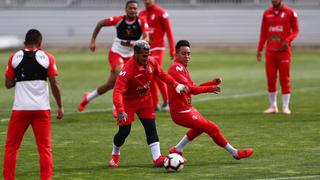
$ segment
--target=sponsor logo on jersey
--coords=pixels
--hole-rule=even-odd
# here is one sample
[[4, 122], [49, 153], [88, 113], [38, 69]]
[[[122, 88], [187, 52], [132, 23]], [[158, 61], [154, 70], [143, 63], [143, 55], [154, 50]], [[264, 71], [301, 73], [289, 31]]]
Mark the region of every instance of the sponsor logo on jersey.
[[119, 75], [121, 76], [125, 76], [126, 74], [126, 72], [124, 71], [120, 71]]
[[176, 66], [176, 71], [177, 71], [180, 72], [178, 71], [182, 72], [183, 71], [183, 67], [179, 66]]
[[153, 71], [152, 67], [150, 65], [148, 68], [149, 73], [152, 73]]
[[270, 26], [269, 28], [269, 32], [283, 32], [284, 30], [283, 31], [283, 26], [281, 25], [277, 25], [279, 26]]

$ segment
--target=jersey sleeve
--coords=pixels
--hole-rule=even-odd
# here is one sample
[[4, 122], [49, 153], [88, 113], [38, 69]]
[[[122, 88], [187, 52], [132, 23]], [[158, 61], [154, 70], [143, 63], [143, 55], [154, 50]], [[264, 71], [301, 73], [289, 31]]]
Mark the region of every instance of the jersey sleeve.
[[260, 34], [259, 42], [258, 46], [257, 51], [260, 52], [263, 50], [264, 45], [266, 41], [267, 33], [266, 20], [265, 16], [266, 18], [266, 12], [264, 12], [261, 25]]
[[297, 13], [294, 11], [293, 10], [292, 15], [290, 19], [291, 29], [292, 30], [290, 35], [286, 38], [286, 42], [288, 42], [290, 44], [297, 36], [299, 32], [298, 17]]
[[166, 34], [167, 35], [168, 43], [170, 51], [170, 56], [173, 57], [174, 57], [175, 53], [174, 39], [173, 32], [171, 26], [169, 15], [166, 11], [162, 14], [162, 20]]
[[124, 112], [123, 95], [126, 90], [127, 90], [128, 86], [128, 82], [130, 78], [130, 75], [126, 69], [127, 68], [123, 68], [120, 72], [116, 81], [115, 87], [113, 93], [113, 102], [115, 106], [118, 113], [123, 112]]
[[105, 21], [105, 25], [108, 26], [116, 26], [123, 18], [123, 16], [114, 16], [107, 18]]
[[157, 76], [163, 81], [167, 84], [175, 87], [179, 84], [169, 75], [169, 74], [165, 72], [157, 62], [153, 61], [154, 63], [152, 64], [154, 64], [156, 76]]
[[47, 74], [48, 78], [50, 76], [56, 76], [58, 75], [58, 71], [55, 60], [54, 56], [48, 53], [45, 54], [47, 55], [49, 59], [49, 63], [50, 63], [47, 70]]
[[139, 18], [139, 24], [140, 22], [142, 32], [149, 31], [149, 26], [145, 18], [142, 18], [140, 15]]
[[14, 54], [9, 58], [9, 59], [6, 69], [5, 73], [5, 77], [10, 78], [15, 78], [14, 68], [12, 66], [12, 61]]

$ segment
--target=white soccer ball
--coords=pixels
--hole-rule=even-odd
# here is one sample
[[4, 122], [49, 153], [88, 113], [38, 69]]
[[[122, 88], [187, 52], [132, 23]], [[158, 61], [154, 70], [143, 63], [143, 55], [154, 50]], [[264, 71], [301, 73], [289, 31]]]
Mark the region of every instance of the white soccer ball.
[[184, 166], [184, 160], [182, 156], [176, 153], [172, 153], [170, 154], [166, 157], [164, 161], [164, 165], [165, 169], [169, 172], [176, 172], [181, 170]]

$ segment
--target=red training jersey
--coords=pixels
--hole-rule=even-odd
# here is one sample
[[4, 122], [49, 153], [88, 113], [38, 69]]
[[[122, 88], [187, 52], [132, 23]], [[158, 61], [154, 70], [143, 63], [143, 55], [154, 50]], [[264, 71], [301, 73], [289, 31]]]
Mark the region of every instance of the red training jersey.
[[275, 49], [279, 49], [282, 45], [282, 41], [286, 41], [289, 48], [292, 41], [297, 37], [299, 30], [297, 13], [291, 8], [283, 4], [280, 9], [276, 9], [272, 7], [265, 10], [262, 21], [261, 28], [259, 44], [257, 50], [258, 52], [262, 51], [265, 43], [267, 40], [267, 47], [266, 45], [267, 50]]
[[164, 50], [165, 48], [165, 44], [164, 37], [165, 33], [167, 35], [170, 52], [170, 55], [173, 57], [175, 54], [174, 39], [172, 30], [168, 13], [162, 8], [159, 6], [155, 4], [154, 4], [149, 8], [145, 9], [139, 13], [139, 16], [143, 17], [146, 19], [150, 29], [149, 34], [151, 51], [156, 50]]
[[189, 92], [188, 93], [182, 92], [181, 95], [175, 92], [175, 88], [171, 87], [168, 87], [169, 98], [170, 112], [173, 113], [181, 113], [190, 111], [192, 107], [191, 103], [192, 97], [191, 99], [191, 95], [194, 95], [202, 93], [212, 92], [214, 87], [214, 84], [209, 82], [203, 84], [203, 85], [199, 86], [194, 83], [186, 67], [181, 63], [177, 60], [175, 60], [171, 65], [169, 68], [168, 73], [170, 75], [179, 83], [188, 86], [189, 90]]
[[160, 66], [151, 56], [147, 61], [146, 67], [139, 65], [134, 58], [129, 59], [120, 72], [117, 79], [113, 93], [113, 102], [116, 108], [117, 112], [124, 112], [124, 104], [131, 106], [138, 106], [142, 102], [151, 98], [150, 88], [150, 84], [154, 76], [158, 76], [161, 80], [165, 82], [170, 86], [176, 87], [178, 83], [160, 67]]

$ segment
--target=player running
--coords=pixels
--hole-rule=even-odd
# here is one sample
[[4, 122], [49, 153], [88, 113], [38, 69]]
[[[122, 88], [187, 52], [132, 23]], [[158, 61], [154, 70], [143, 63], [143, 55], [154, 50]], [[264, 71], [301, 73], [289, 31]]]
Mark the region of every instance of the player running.
[[194, 83], [187, 69], [187, 66], [190, 61], [191, 57], [190, 45], [187, 40], [180, 40], [176, 45], [176, 58], [169, 68], [168, 73], [179, 83], [183, 84], [189, 88], [189, 93], [183, 92], [182, 91], [181, 95], [175, 93], [175, 89], [171, 87], [168, 87], [169, 97], [170, 113], [173, 121], [177, 124], [184, 127], [190, 128], [185, 135], [176, 146], [170, 149], [170, 153], [177, 153], [181, 155], [183, 154], [183, 149], [189, 142], [193, 140], [197, 137], [204, 132], [210, 136], [216, 144], [225, 149], [237, 160], [251, 156], [253, 152], [253, 149], [243, 149], [245, 150], [236, 149], [230, 145], [226, 139], [220, 131], [219, 127], [213, 122], [204, 118], [191, 104], [191, 95], [196, 95], [202, 93], [219, 93], [221, 90], [218, 85], [222, 82], [220, 78], [215, 78], [211, 81], [204, 83], [199, 86]]
[[[154, 0], [144, 0], [145, 9], [140, 12], [139, 16], [146, 18], [150, 30], [149, 32], [150, 40], [149, 45], [150, 43], [150, 55], [154, 57], [161, 66], [162, 66], [164, 58], [165, 48], [165, 44], [164, 37], [166, 34], [170, 51], [170, 56], [173, 60], [175, 54], [174, 43], [174, 38], [172, 30], [170, 23], [170, 19], [168, 13], [161, 7], [154, 2]], [[163, 97], [163, 103], [161, 107], [161, 111], [169, 111], [168, 99], [168, 95], [167, 88], [166, 84], [159, 79], [160, 78], [156, 78], [151, 82], [151, 86], [150, 88], [152, 96], [154, 103], [155, 110], [160, 110], [160, 107], [158, 95], [158, 87]]]
[[124, 143], [131, 130], [131, 124], [134, 120], [134, 115], [136, 113], [144, 128], [146, 135], [147, 142], [151, 151], [154, 164], [154, 167], [159, 167], [163, 166], [165, 156], [161, 155], [160, 150], [160, 145], [155, 122], [155, 114], [152, 99], [150, 92], [150, 83], [154, 77], [158, 77], [174, 89], [176, 93], [181, 93], [181, 91], [186, 91], [186, 87], [182, 84], [178, 84], [172, 77], [168, 75], [152, 57], [149, 57], [149, 50], [150, 48], [147, 42], [143, 40], [140, 40], [135, 43], [134, 50], [134, 56], [124, 66], [120, 73], [116, 83], [113, 95], [113, 101], [118, 113], [118, 119], [117, 124], [119, 127], [118, 131], [114, 137], [114, 141], [112, 153], [109, 163], [109, 166], [114, 167], [119, 167], [120, 152], [120, 148]]
[[[148, 26], [146, 22], [143, 18], [137, 16], [138, 9], [138, 5], [137, 1], [132, 0], [127, 2], [125, 7], [126, 15], [110, 17], [102, 20], [98, 22], [92, 35], [90, 46], [91, 51], [94, 52], [96, 48], [96, 38], [102, 27], [116, 26], [117, 35], [113, 43], [108, 55], [109, 63], [111, 67], [111, 73], [107, 81], [96, 89], [89, 93], [88, 92], [84, 93], [83, 100], [79, 103], [78, 108], [79, 112], [83, 111], [88, 103], [100, 95], [105, 93], [113, 88], [118, 75], [125, 62], [133, 56], [133, 45], [135, 41], [140, 39], [141, 35], [143, 39], [148, 41], [148, 34], [147, 32]], [[113, 115], [116, 115], [115, 111]]]

